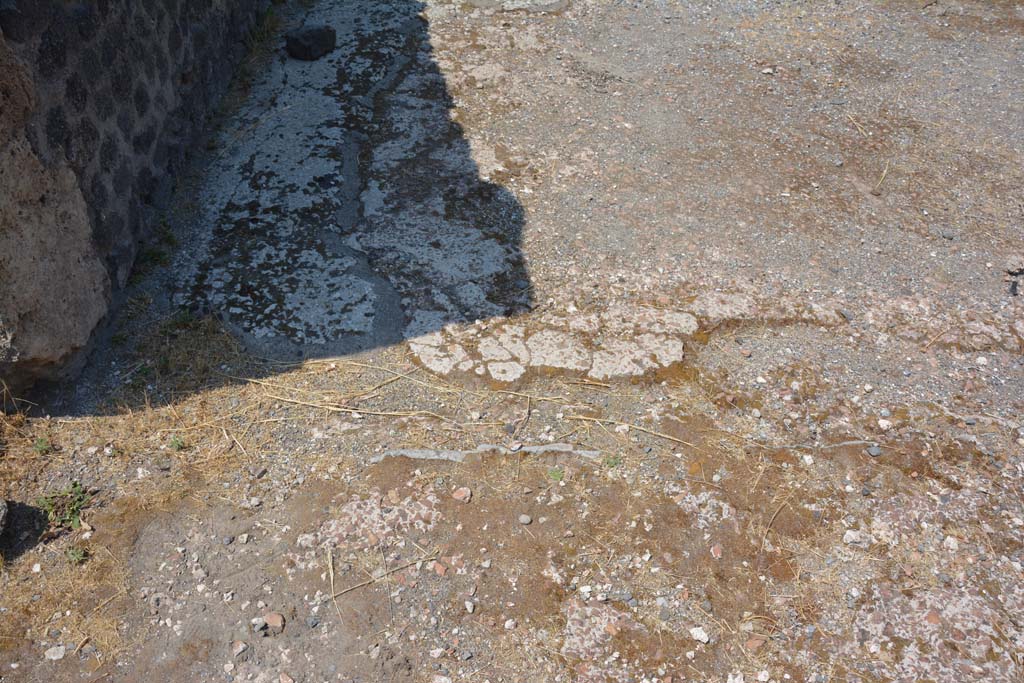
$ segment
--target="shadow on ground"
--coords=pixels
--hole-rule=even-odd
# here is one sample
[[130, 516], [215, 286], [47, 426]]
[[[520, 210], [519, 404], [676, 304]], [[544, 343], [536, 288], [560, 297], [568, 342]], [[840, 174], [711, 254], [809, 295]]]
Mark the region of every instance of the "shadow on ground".
[[0, 530], [0, 557], [5, 562], [10, 562], [30, 551], [41, 541], [48, 526], [47, 514], [39, 507], [11, 500], [8, 504], [6, 525], [4, 529]]
[[338, 32], [338, 49], [315, 63], [288, 59], [282, 39], [212, 139], [193, 177], [178, 191], [163, 242], [144, 252], [137, 280], [79, 382], [57, 388], [49, 409], [74, 414], [105, 412], [104, 401], [130, 405], [167, 403], [189, 393], [232, 381], [233, 373], [268, 374], [285, 362], [358, 353], [434, 332], [446, 325], [525, 312], [532, 307], [531, 284], [520, 248], [524, 214], [512, 192], [488, 180], [461, 125], [453, 119], [453, 99], [433, 53], [422, 3], [407, 0], [324, 2], [286, 18], [287, 26], [328, 24]]

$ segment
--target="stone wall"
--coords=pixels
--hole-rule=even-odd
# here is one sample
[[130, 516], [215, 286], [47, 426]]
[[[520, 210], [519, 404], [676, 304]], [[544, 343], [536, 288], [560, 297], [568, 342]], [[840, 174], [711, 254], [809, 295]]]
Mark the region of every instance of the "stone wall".
[[38, 378], [51, 378], [74, 367], [117, 290], [125, 284], [141, 242], [153, 228], [155, 211], [167, 200], [174, 179], [245, 54], [246, 39], [270, 0], [0, 0], [0, 379], [19, 389]]

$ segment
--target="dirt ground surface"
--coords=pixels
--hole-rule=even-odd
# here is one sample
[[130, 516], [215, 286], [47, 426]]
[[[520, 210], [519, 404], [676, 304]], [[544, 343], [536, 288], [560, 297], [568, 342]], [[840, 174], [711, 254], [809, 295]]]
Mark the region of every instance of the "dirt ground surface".
[[[880, 0], [872, 1], [320, 0], [279, 7], [239, 78], [236, 95], [194, 166], [103, 342], [78, 381], [47, 389], [1, 420], [0, 495], [10, 505], [0, 547], [0, 681], [513, 682], [517, 681], [779, 683], [1024, 681], [1024, 3], [1011, 0]], [[293, 27], [326, 23], [337, 29], [338, 49], [314, 63], [288, 59], [282, 34]]]

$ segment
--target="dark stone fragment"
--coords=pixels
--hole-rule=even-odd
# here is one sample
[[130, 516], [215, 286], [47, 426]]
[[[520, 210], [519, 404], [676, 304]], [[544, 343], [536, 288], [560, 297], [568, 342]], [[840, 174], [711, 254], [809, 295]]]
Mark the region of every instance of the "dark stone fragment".
[[175, 21], [172, 25], [168, 33], [167, 40], [167, 52], [173, 62], [177, 61], [178, 55], [183, 43], [182, 31], [179, 24]]
[[78, 72], [85, 83], [91, 88], [95, 88], [102, 77], [103, 71], [99, 58], [95, 50], [91, 48], [85, 48], [80, 53], [78, 59]]
[[124, 160], [116, 171], [113, 180], [113, 187], [115, 194], [121, 197], [125, 197], [129, 196], [132, 180], [132, 173], [128, 163]]
[[114, 168], [118, 158], [118, 148], [116, 139], [112, 136], [108, 134], [104, 138], [103, 142], [100, 149], [100, 165], [102, 170], [109, 172]]
[[111, 86], [114, 93], [119, 100], [128, 100], [132, 95], [133, 81], [131, 69], [126, 62], [122, 63], [114, 67], [111, 77]]
[[47, 113], [45, 131], [47, 142], [50, 148], [54, 150], [65, 147], [70, 133], [66, 118], [62, 107], [58, 106], [52, 109]]
[[109, 90], [103, 90], [96, 94], [94, 98], [94, 108], [98, 117], [102, 121], [109, 120], [114, 113], [115, 109], [113, 98]]
[[100, 45], [102, 61], [109, 66], [114, 64], [117, 60], [119, 51], [119, 44], [115, 36], [115, 30], [108, 30]]
[[108, 190], [102, 173], [98, 173], [94, 175], [90, 185], [90, 203], [93, 208], [101, 210], [106, 207], [108, 199]]
[[65, 101], [73, 112], [81, 114], [84, 110], [88, 101], [88, 92], [80, 77], [76, 74], [72, 74], [67, 80], [65, 86]]
[[868, 454], [872, 457], [878, 457], [882, 454], [882, 450], [878, 445], [873, 445], [868, 448]]
[[89, 119], [82, 119], [71, 136], [66, 151], [66, 156], [76, 170], [84, 168], [95, 158], [99, 144], [99, 133], [94, 124]]
[[137, 114], [141, 118], [145, 116], [149, 108], [150, 102], [149, 94], [143, 84], [139, 84], [136, 88], [134, 94], [134, 102]]
[[156, 137], [155, 126], [151, 125], [134, 137], [132, 142], [134, 151], [140, 155], [149, 155]]
[[66, 28], [61, 21], [55, 21], [43, 34], [40, 40], [37, 58], [37, 67], [41, 76], [45, 78], [51, 78], [58, 74], [66, 65], [67, 55], [67, 41]]
[[134, 130], [135, 122], [133, 115], [128, 110], [121, 110], [117, 117], [117, 125], [126, 141], [130, 139]]
[[156, 70], [156, 75], [159, 81], [163, 81], [167, 79], [169, 75], [167, 57], [162, 51], [156, 51], [154, 54], [154, 62]]
[[146, 204], [152, 204], [157, 188], [158, 183], [152, 172], [147, 168], [143, 168], [137, 175], [135, 185], [135, 191], [137, 196]]
[[319, 26], [299, 29], [291, 32], [286, 36], [286, 48], [289, 55], [293, 58], [308, 61], [317, 60], [335, 49], [336, 45], [336, 33], [334, 29], [328, 26]]

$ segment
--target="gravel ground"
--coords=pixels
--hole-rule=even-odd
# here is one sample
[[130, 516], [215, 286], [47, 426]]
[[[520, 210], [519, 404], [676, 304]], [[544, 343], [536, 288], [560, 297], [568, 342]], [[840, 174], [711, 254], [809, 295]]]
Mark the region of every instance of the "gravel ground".
[[467, 3], [321, 0], [284, 10], [284, 28], [328, 22], [338, 31], [338, 49], [315, 63], [287, 59], [277, 38], [254, 64], [167, 218], [168, 231], [79, 382], [50, 388], [0, 424], [0, 496], [8, 501], [0, 591], [0, 681], [448, 681], [743, 682], [1019, 681], [1024, 675], [1024, 296], [1024, 4], [1017, 2], [593, 2], [582, 0], [476, 0]]

